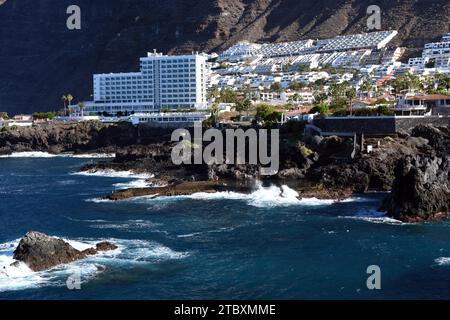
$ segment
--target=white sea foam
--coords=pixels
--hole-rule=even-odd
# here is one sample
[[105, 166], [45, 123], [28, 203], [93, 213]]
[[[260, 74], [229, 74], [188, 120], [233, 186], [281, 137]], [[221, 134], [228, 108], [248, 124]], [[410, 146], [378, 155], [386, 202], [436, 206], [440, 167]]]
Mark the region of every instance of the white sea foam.
[[434, 260], [436, 264], [438, 264], [440, 266], [445, 266], [450, 265], [450, 257], [440, 257]]
[[1, 155], [0, 158], [53, 158], [57, 157], [80, 158], [114, 158], [115, 154], [100, 153], [90, 154], [74, 154], [70, 153], [56, 154], [52, 154], [45, 152], [35, 151], [33, 152], [14, 152], [8, 155]]
[[112, 186], [116, 187], [118, 189], [139, 188], [147, 188], [152, 186], [151, 183], [146, 182], [146, 180], [144, 179], [137, 179], [132, 181], [123, 183], [117, 183]]
[[255, 191], [249, 194], [245, 194], [233, 192], [199, 193], [195, 193], [189, 196], [167, 197], [155, 198], [155, 200], [159, 199], [178, 198], [201, 200], [216, 200], [225, 199], [246, 201], [248, 205], [262, 208], [267, 207], [276, 207], [297, 205], [312, 206], [319, 206], [332, 204], [338, 201], [334, 200], [325, 200], [314, 198], [299, 198], [299, 194], [294, 190], [285, 185], [280, 187], [276, 186], [264, 187], [259, 185]]
[[119, 171], [111, 170], [107, 169], [109, 170], [94, 170], [71, 173], [74, 175], [93, 176], [103, 177], [116, 178], [121, 178], [142, 179], [147, 179], [152, 178], [155, 176], [153, 174], [143, 173], [136, 173], [132, 171]]
[[104, 203], [113, 202], [113, 200], [106, 199], [100, 198], [91, 198], [84, 200], [87, 202], [100, 203]]
[[75, 154], [71, 156], [74, 158], [82, 158], [80, 159], [87, 158], [89, 159], [94, 158], [115, 158], [116, 156], [116, 154], [112, 153], [96, 153], [94, 154]]
[[112, 229], [129, 231], [147, 229], [152, 229], [161, 225], [161, 224], [150, 222], [152, 221], [138, 220], [127, 220], [129, 221], [121, 222], [106, 222], [104, 221], [100, 223], [96, 223], [92, 224], [89, 226], [90, 228], [101, 229]]
[[374, 223], [381, 224], [400, 225], [404, 225], [409, 224], [398, 220], [385, 216], [385, 213], [374, 210], [360, 210], [353, 216], [339, 216], [339, 218], [344, 218], [348, 219], [359, 220]]
[[83, 250], [92, 247], [97, 243], [105, 240], [110, 241], [118, 245], [118, 249], [100, 253], [82, 260], [77, 261], [70, 264], [58, 266], [50, 270], [41, 272], [34, 272], [23, 263], [12, 266], [15, 261], [13, 258], [13, 252], [19, 241], [19, 239], [9, 242], [0, 244], [0, 292], [20, 290], [48, 286], [64, 286], [68, 277], [76, 274], [80, 276], [82, 284], [94, 278], [107, 267], [110, 268], [117, 268], [132, 264], [146, 264], [166, 260], [182, 259], [188, 256], [189, 252], [177, 252], [161, 244], [154, 242], [142, 240], [98, 239], [64, 239], [75, 248], [79, 250]]

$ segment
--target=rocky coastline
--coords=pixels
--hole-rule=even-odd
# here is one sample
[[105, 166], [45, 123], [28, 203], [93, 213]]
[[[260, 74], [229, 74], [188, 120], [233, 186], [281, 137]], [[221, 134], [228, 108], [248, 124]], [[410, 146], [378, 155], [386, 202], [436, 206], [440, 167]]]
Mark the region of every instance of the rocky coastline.
[[173, 165], [170, 153], [174, 145], [170, 140], [171, 130], [125, 124], [107, 125], [96, 122], [51, 124], [0, 133], [0, 154], [25, 151], [41, 151], [57, 154], [66, 152], [83, 153], [115, 153], [115, 158], [109, 161], [100, 161], [86, 165], [79, 171], [92, 172], [105, 170], [128, 171], [153, 175], [147, 182], [153, 187], [120, 190], [104, 197], [114, 201], [143, 196], [150, 197], [184, 195], [200, 192], [234, 191], [248, 193], [254, 189], [256, 181], [266, 184], [287, 185], [299, 193], [299, 198], [315, 197], [321, 199], [344, 199], [357, 194], [375, 191], [388, 193], [380, 207], [389, 217], [406, 222], [430, 221], [446, 217], [450, 211], [450, 190], [448, 174], [450, 167], [448, 152], [450, 145], [450, 133], [448, 129], [421, 125], [408, 132], [401, 133], [394, 137], [367, 138], [365, 143], [375, 146], [370, 154], [359, 152], [353, 158], [349, 156], [353, 148], [352, 139], [336, 137], [316, 137], [304, 140], [300, 130], [280, 129], [280, 167], [278, 173], [272, 176], [260, 176], [258, 165]]
[[77, 250], [68, 243], [59, 238], [55, 238], [39, 232], [34, 231], [30, 231], [21, 239], [16, 249], [15, 249], [13, 257], [16, 261], [14, 264], [21, 262], [25, 263], [34, 272], [44, 271], [63, 264], [67, 264], [75, 261], [87, 258], [89, 256], [97, 254], [100, 252], [114, 250], [118, 248], [116, 245], [109, 242], [101, 242], [96, 244], [96, 246], [82, 251]]

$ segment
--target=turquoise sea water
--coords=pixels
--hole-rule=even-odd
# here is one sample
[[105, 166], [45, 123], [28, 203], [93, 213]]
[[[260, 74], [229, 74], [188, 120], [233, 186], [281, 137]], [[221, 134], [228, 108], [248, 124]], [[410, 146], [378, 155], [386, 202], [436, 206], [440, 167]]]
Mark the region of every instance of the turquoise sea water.
[[[12, 252], [20, 237], [31, 229], [67, 239], [80, 248], [107, 239], [118, 244], [119, 250], [44, 272], [35, 274], [24, 267], [16, 268], [8, 267], [7, 275], [0, 273], [0, 299], [361, 299], [450, 298], [450, 226], [448, 221], [422, 225], [402, 224], [383, 217], [376, 209], [382, 196], [365, 196], [338, 203], [311, 200], [297, 201], [291, 190], [274, 187], [260, 188], [250, 195], [227, 193], [158, 199], [136, 199], [117, 203], [98, 201], [102, 196], [127, 184], [142, 185], [144, 181], [128, 177], [87, 176], [74, 174], [83, 164], [95, 160], [67, 158], [0, 159], [0, 268], [12, 262]], [[367, 290], [368, 265], [378, 265], [381, 269], [381, 290]], [[81, 290], [68, 290], [66, 279], [75, 275], [81, 279]]]

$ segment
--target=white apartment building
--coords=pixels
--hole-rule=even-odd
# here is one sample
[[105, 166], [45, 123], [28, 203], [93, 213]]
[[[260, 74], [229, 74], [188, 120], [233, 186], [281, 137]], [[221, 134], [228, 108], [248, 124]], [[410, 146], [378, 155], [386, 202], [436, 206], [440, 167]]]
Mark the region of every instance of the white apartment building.
[[408, 65], [418, 70], [425, 68], [427, 63], [433, 61], [434, 63], [434, 68], [441, 70], [450, 68], [450, 33], [446, 34], [448, 35], [443, 36], [441, 42], [438, 42], [425, 44], [424, 49], [422, 53], [422, 57], [416, 58], [410, 58]]
[[[163, 109], [206, 109], [207, 105], [206, 98], [206, 85], [208, 69], [207, 64], [207, 55], [201, 54], [171, 56], [153, 52], [140, 59], [140, 71], [128, 73], [94, 74], [93, 79], [94, 101], [85, 102], [84, 114], [93, 113], [97, 114], [102, 113], [114, 114], [120, 113], [140, 113], [157, 112]], [[74, 111], [78, 111], [78, 106], [73, 106]]]
[[331, 39], [319, 40], [317, 44], [318, 48], [317, 52], [323, 52], [346, 51], [365, 49], [382, 49], [399, 33], [395, 30], [391, 31], [382, 31], [359, 34], [339, 36]]

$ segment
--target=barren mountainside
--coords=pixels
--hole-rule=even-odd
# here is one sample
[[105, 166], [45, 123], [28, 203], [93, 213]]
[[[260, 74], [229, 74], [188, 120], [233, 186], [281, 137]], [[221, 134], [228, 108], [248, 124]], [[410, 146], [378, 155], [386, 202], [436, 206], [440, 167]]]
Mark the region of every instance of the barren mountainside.
[[[42, 110], [55, 110], [61, 107], [60, 95], [67, 93], [74, 95], [76, 100], [90, 99], [92, 78], [92, 73], [103, 72], [132, 71], [138, 69], [138, 58], [153, 49], [173, 53], [189, 52], [193, 50], [219, 51], [241, 40], [247, 40], [256, 42], [296, 40], [306, 38], [322, 38], [366, 31], [366, 10], [369, 5], [376, 4], [382, 8], [382, 29], [398, 29], [400, 34], [393, 43], [413, 47], [421, 47], [425, 42], [438, 39], [449, 30], [450, 2], [446, 0], [410, 0], [406, 1], [340, 0], [331, 1], [319, 0], [135, 0], [131, 1], [115, 0], [39, 0], [0, 0], [0, 111], [7, 111], [12, 114]], [[81, 30], [68, 30], [66, 26], [67, 15], [66, 10], [72, 3], [81, 7]]]

